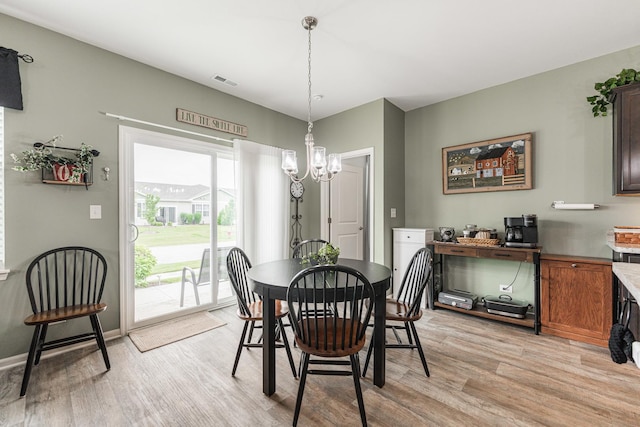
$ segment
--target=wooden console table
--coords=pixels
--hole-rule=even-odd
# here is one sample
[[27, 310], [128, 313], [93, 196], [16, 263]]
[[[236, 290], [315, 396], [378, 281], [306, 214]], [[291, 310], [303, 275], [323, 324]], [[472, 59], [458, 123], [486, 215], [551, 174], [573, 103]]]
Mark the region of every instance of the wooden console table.
[[477, 305], [474, 309], [468, 310], [444, 304], [438, 303], [434, 279], [434, 275], [432, 274], [428, 290], [429, 306], [433, 309], [437, 307], [494, 320], [533, 328], [537, 335], [540, 331], [540, 255], [543, 248], [517, 248], [494, 246], [485, 246], [465, 245], [454, 243], [432, 242], [433, 253], [438, 258], [434, 265], [438, 266], [441, 282], [444, 282], [444, 263], [447, 256], [457, 256], [477, 258], [506, 260], [532, 263], [535, 267], [534, 280], [534, 315], [529, 314], [523, 319], [509, 317], [488, 313], [484, 306]]

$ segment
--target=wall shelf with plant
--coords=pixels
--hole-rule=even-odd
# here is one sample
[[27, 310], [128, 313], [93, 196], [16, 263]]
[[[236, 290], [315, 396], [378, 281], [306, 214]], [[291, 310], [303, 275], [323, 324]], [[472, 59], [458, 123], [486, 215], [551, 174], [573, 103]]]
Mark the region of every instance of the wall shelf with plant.
[[[33, 148], [22, 152], [18, 155], [10, 154], [16, 166], [11, 169], [22, 172], [40, 171], [42, 183], [62, 185], [81, 185], [87, 187], [93, 183], [93, 159], [101, 154], [91, 146], [84, 143], [78, 148], [59, 147], [58, 143], [62, 140], [62, 136], [58, 135], [46, 142], [37, 142], [33, 144]], [[72, 153], [72, 158], [68, 153]]]

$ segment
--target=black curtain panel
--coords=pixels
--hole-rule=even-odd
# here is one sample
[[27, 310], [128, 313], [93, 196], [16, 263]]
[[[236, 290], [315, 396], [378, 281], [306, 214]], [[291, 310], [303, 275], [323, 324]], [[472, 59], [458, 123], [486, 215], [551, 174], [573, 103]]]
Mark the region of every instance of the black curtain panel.
[[18, 52], [8, 48], [0, 47], [0, 106], [6, 107], [19, 110], [23, 110], [23, 105], [21, 89], [21, 82], [18, 61]]

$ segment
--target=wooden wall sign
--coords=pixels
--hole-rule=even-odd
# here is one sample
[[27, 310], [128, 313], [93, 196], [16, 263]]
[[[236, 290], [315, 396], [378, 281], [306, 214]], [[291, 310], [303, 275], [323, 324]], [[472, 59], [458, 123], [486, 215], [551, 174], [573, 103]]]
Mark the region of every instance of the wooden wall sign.
[[249, 134], [246, 126], [230, 122], [217, 118], [204, 115], [179, 108], [176, 108], [176, 119], [177, 121], [191, 124], [216, 130], [223, 132], [245, 137]]

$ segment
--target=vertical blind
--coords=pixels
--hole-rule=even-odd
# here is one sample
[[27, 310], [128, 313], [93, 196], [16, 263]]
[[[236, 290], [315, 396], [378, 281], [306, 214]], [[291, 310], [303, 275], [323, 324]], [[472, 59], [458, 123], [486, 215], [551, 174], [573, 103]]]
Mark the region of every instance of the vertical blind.
[[5, 243], [4, 234], [5, 230], [4, 213], [4, 175], [5, 171], [4, 150], [4, 107], [0, 107], [0, 269], [4, 269], [5, 257]]
[[238, 218], [237, 243], [247, 254], [254, 264], [286, 258], [289, 256], [289, 200], [287, 193], [289, 178], [281, 171], [281, 155], [282, 149], [244, 140], [234, 140], [234, 154], [236, 165], [237, 212]]

